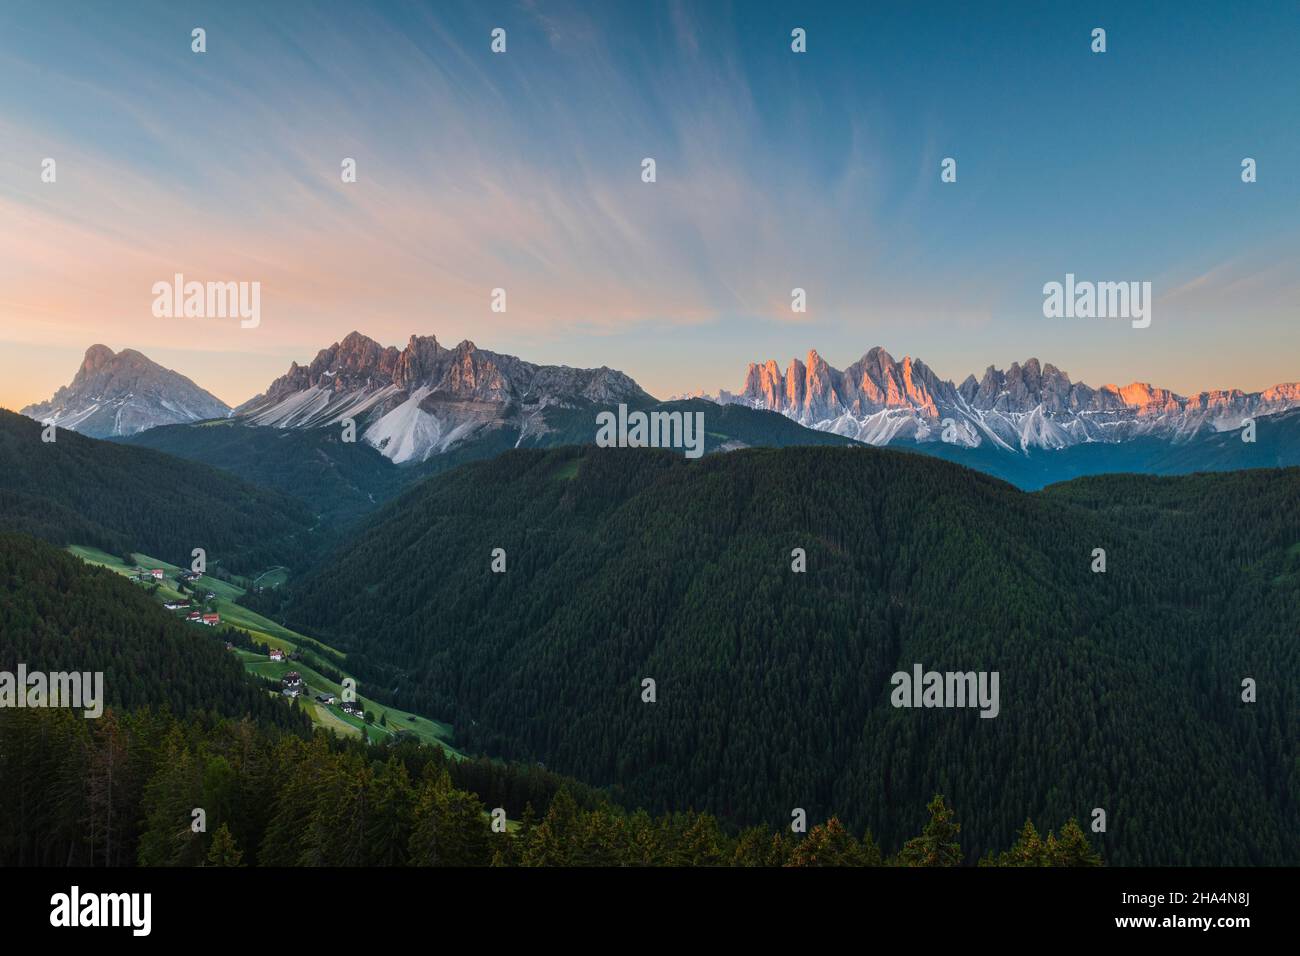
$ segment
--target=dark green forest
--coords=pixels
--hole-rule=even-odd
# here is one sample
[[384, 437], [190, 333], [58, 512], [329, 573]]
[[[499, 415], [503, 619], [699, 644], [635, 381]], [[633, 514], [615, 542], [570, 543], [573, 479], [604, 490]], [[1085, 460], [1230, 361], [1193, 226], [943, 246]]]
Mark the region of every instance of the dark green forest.
[[248, 481], [296, 498], [318, 515], [324, 529], [337, 529], [376, 509], [419, 475], [412, 469], [398, 467], [363, 441], [342, 442], [340, 429], [287, 429], [251, 426], [232, 419], [216, 423], [167, 425], [150, 429], [117, 441], [133, 446], [150, 448], [222, 469]]
[[[549, 768], [610, 789], [623, 803], [661, 813], [691, 805], [731, 826], [780, 826], [795, 805], [897, 846], [914, 830], [913, 810], [939, 791], [953, 799], [974, 847], [1008, 846], [1026, 818], [1061, 820], [1106, 810], [1103, 854], [1116, 864], [1297, 863], [1297, 674], [1300, 670], [1300, 469], [1173, 478], [1110, 475], [1027, 495], [992, 478], [932, 458], [878, 449], [745, 450], [691, 462], [665, 451], [584, 449], [509, 452], [416, 487], [383, 509], [329, 566], [298, 585], [287, 619], [343, 648], [371, 695], [453, 721], [461, 748], [522, 760], [545, 760]], [[970, 709], [896, 709], [889, 704], [890, 675], [918, 663], [932, 670], [1000, 672], [1001, 713], [989, 721]], [[489, 571], [493, 548], [507, 551], [507, 572]], [[1242, 679], [1258, 682], [1258, 702], [1242, 702]], [[807, 573], [790, 570], [794, 548], [806, 549]], [[642, 679], [656, 680], [657, 701], [642, 702]], [[1106, 572], [1091, 570], [1096, 547], [1106, 549]]]
[[[753, 828], [731, 836], [707, 813], [681, 812], [653, 817], [643, 811], [630, 813], [607, 801], [581, 802], [567, 786], [538, 788], [514, 770], [487, 763], [464, 765], [433, 748], [410, 745], [383, 747], [318, 734], [311, 739], [263, 729], [251, 721], [180, 720], [168, 714], [145, 709], [87, 721], [66, 710], [0, 711], [0, 828], [0, 865], [298, 866], [956, 866], [967, 856], [954, 810], [938, 795], [928, 805], [929, 819], [912, 807], [918, 832], [887, 857], [868, 833], [859, 839], [834, 818], [798, 834]], [[982, 864], [1012, 866], [1096, 866], [1102, 859], [1072, 819], [1057, 832], [1040, 836], [1030, 821], [1009, 850], [985, 853]], [[490, 814], [495, 786], [528, 798], [515, 823], [493, 830]], [[195, 808], [203, 809], [202, 830], [193, 826]]]
[[[724, 860], [787, 829], [791, 807], [805, 808], [815, 833], [855, 861], [897, 861], [935, 792], [961, 809], [964, 863], [998, 846], [1047, 862], [1074, 833], [1039, 837], [1024, 821], [1088, 820], [1095, 807], [1107, 811], [1107, 832], [1088, 837], [1112, 864], [1295, 864], [1300, 823], [1295, 674], [1300, 673], [1300, 469], [1275, 469], [1173, 478], [1112, 475], [1080, 479], [1030, 495], [981, 474], [921, 455], [866, 448], [749, 449], [687, 462], [679, 453], [585, 448], [508, 451], [403, 489], [367, 519], [353, 506], [373, 463], [284, 473], [277, 483], [318, 480], [341, 491], [331, 520], [364, 523], [341, 546], [304, 505], [197, 463], [60, 431], [56, 445], [41, 444], [38, 424], [4, 413], [0, 420], [0, 528], [186, 563], [196, 535], [228, 569], [326, 562], [306, 578], [256, 598], [288, 623], [345, 651], [368, 696], [454, 722], [458, 748], [495, 757], [443, 765], [454, 789], [540, 828], [560, 789], [575, 803], [583, 847], [607, 830], [626, 864], [632, 819], [685, 819], [717, 832]], [[249, 678], [222, 645], [245, 637], [190, 626], [165, 616], [142, 589], [21, 534], [0, 534], [0, 669], [103, 670], [115, 727], [135, 721], [186, 736], [195, 755], [232, 719], [250, 716], [267, 747], [309, 747], [307, 718]], [[83, 846], [72, 821], [36, 818], [63, 805], [30, 801], [8, 859], [134, 863], [150, 818], [141, 770], [136, 821], [108, 849]], [[928, 670], [998, 671], [1001, 713], [988, 721], [973, 710], [891, 708], [889, 676], [916, 663]], [[222, 840], [254, 863], [267, 851], [257, 811], [248, 830], [231, 817]], [[430, 757], [401, 755], [418, 806]], [[35, 849], [45, 824], [66, 828], [50, 850]], [[183, 851], [184, 863], [208, 860], [207, 837]], [[794, 851], [779, 840], [766, 863], [789, 863]], [[162, 737], [140, 730], [143, 752], [157, 755]], [[74, 748], [89, 760], [98, 720]], [[506, 550], [507, 572], [491, 573], [492, 549]], [[521, 838], [496, 863], [523, 862]], [[1242, 679], [1257, 682], [1257, 702], [1242, 702]], [[793, 548], [806, 551], [807, 572], [791, 571]], [[1106, 573], [1092, 572], [1094, 548], [1106, 549]], [[657, 701], [642, 702], [642, 679], [656, 681]], [[651, 862], [683, 862], [680, 852], [662, 848]], [[29, 711], [0, 715], [30, 729]], [[405, 860], [433, 861], [406, 843]], [[59, 774], [85, 771], [61, 757]]]
[[[964, 858], [952, 809], [937, 797], [920, 834], [886, 857], [868, 833], [859, 839], [833, 818], [803, 834], [727, 830], [709, 813], [630, 814], [604, 793], [532, 764], [509, 764], [487, 758], [457, 759], [412, 740], [372, 746], [311, 731], [307, 717], [248, 676], [224, 646], [224, 637], [248, 644], [238, 632], [190, 626], [162, 612], [143, 589], [23, 534], [0, 534], [0, 671], [103, 671], [107, 709], [93, 720], [70, 708], [4, 708], [0, 721], [0, 866], [223, 866], [748, 865], [753, 866], [958, 865]], [[1041, 839], [1031, 825], [1010, 849], [981, 862], [999, 865], [1075, 866], [1100, 864], [1100, 856], [1073, 820]], [[506, 833], [493, 831], [487, 811], [500, 807], [513, 822]], [[203, 830], [191, 827], [195, 807], [205, 811]]]
[[86, 544], [117, 554], [134, 550], [184, 567], [189, 565], [193, 548], [204, 547], [210, 564], [234, 571], [259, 571], [273, 565], [299, 566], [318, 548], [312, 511], [294, 498], [244, 482], [219, 470], [146, 449], [96, 440], [60, 428], [54, 442], [41, 442], [42, 426], [34, 420], [0, 409], [0, 530], [24, 532], [58, 545]]
[[189, 624], [162, 610], [146, 591], [109, 570], [90, 566], [70, 554], [21, 534], [0, 533], [0, 671], [15, 673], [20, 662], [31, 672], [102, 672], [105, 701], [115, 707], [164, 706], [177, 715], [204, 712], [236, 717], [248, 714], [261, 721], [304, 732], [310, 730], [310, 721], [249, 680], [238, 660], [224, 648], [224, 637], [238, 634], [234, 630]]
[[[574, 408], [552, 407], [544, 411], [545, 425], [522, 437], [515, 427], [486, 428], [449, 450], [419, 463], [395, 465], [364, 441], [342, 442], [340, 428], [287, 429], [255, 426], [236, 420], [156, 427], [115, 441], [152, 449], [222, 469], [242, 479], [298, 499], [318, 517], [320, 532], [327, 538], [345, 530], [413, 484], [471, 462], [487, 459], [517, 447], [592, 444], [596, 433], [595, 415], [606, 406], [581, 403]], [[734, 405], [719, 406], [698, 400], [633, 403], [633, 408], [705, 413], [705, 448], [712, 452], [726, 442], [777, 447], [792, 445], [851, 445], [847, 438], [802, 427], [781, 414]]]

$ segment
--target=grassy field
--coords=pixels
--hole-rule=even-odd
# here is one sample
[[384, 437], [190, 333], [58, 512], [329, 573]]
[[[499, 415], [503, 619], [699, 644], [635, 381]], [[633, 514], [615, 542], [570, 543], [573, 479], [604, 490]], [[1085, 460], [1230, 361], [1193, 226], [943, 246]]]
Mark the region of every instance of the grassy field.
[[[378, 703], [359, 693], [358, 698], [375, 719], [372, 724], [315, 701], [314, 696], [320, 692], [342, 696], [342, 687], [311, 666], [319, 660], [311, 651], [314, 642], [344, 660], [346, 655], [306, 637], [234, 602], [244, 591], [237, 586], [205, 575], [196, 586], [200, 594], [210, 592], [215, 596], [207, 608], [221, 614], [221, 623], [245, 631], [258, 642], [288, 653], [300, 652], [300, 659], [281, 662], [271, 661], [268, 656], [237, 648], [233, 650], [250, 673], [278, 680], [290, 670], [299, 671], [308, 691], [298, 700], [315, 724], [345, 735], [360, 737], [364, 731], [373, 742], [392, 736], [399, 730], [409, 731], [423, 743], [438, 745], [454, 756], [464, 756], [450, 744], [454, 732], [450, 725]], [[132, 554], [137, 566], [149, 569], [162, 568], [168, 574], [155, 593], [160, 602], [186, 600], [187, 596], [174, 589], [174, 575], [182, 569], [142, 554]], [[88, 563], [108, 568], [124, 576], [131, 576], [136, 568], [125, 563], [122, 558], [90, 547], [75, 545], [67, 549]], [[285, 569], [277, 568], [267, 574], [284, 574], [281, 582], [288, 577]]]
[[[341, 686], [300, 661], [272, 661], [263, 656], [244, 651], [240, 654], [248, 671], [263, 677], [278, 680], [290, 671], [298, 671], [308, 689], [304, 697], [309, 699], [314, 709], [328, 715], [331, 719], [322, 723], [334, 729], [345, 728], [354, 736], [359, 736], [362, 729], [367, 729], [371, 741], [377, 741], [403, 730], [409, 731], [424, 743], [436, 744], [456, 755], [461, 755], [449, 744], [453, 731], [449, 725], [380, 704], [359, 693], [358, 697], [366, 711], [373, 714], [374, 722], [367, 725], [363, 719], [344, 713], [337, 706], [329, 707], [315, 701], [315, 694], [324, 693], [341, 697], [343, 690]], [[307, 700], [299, 698], [306, 705]]]
[[286, 582], [288, 578], [288, 569], [281, 567], [277, 567], [264, 572], [251, 582], [254, 585], [260, 585], [261, 587], [270, 589], [277, 588]]

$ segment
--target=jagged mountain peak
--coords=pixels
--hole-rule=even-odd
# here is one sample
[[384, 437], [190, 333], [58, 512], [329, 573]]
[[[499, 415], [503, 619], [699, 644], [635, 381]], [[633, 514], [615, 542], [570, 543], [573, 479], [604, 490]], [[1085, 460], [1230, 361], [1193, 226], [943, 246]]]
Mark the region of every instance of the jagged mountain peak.
[[188, 378], [153, 361], [138, 350], [127, 348], [116, 353], [107, 345], [95, 344], [88, 348], [70, 384], [59, 388], [48, 401], [27, 406], [21, 413], [38, 420], [99, 438], [129, 435], [158, 425], [182, 423], [225, 416], [231, 412], [229, 406], [198, 386]]
[[885, 368], [893, 366], [897, 364], [891, 354], [884, 347], [876, 346], [870, 349], [865, 353], [860, 361], [863, 364], [869, 364], [875, 367], [881, 368]]
[[350, 419], [357, 423], [360, 437], [396, 462], [421, 461], [482, 433], [500, 428], [517, 430], [519, 439], [545, 431], [547, 410], [593, 403], [652, 400], [628, 375], [607, 368], [575, 369], [564, 366], [539, 366], [516, 357], [483, 350], [467, 338], [448, 350], [433, 336], [410, 335], [404, 348], [387, 347], [356, 331], [322, 352], [305, 370], [295, 363], [263, 393], [235, 411], [252, 424], [279, 427], [325, 427]]
[[1004, 372], [990, 364], [979, 378], [969, 373], [959, 386], [937, 376], [922, 360], [907, 355], [898, 362], [882, 347], [875, 345], [842, 372], [831, 367], [812, 349], [806, 369], [794, 359], [783, 381], [773, 359], [761, 367], [750, 363], [742, 391], [737, 395], [721, 392], [718, 399], [778, 411], [805, 425], [878, 445], [901, 439], [920, 441], [947, 440], [974, 447], [988, 442], [1007, 450], [1024, 451], [1032, 447], [1059, 448], [1083, 442], [1118, 442], [1148, 434], [1184, 442], [1199, 433], [1235, 427], [1247, 416], [1273, 414], [1300, 406], [1300, 384], [1279, 385], [1259, 393], [1225, 390], [1202, 392], [1188, 398], [1145, 382], [1096, 388], [1071, 380], [1066, 372], [1033, 356], [1010, 364]]
[[103, 366], [114, 358], [115, 354], [111, 348], [102, 344], [93, 344], [86, 350], [80, 371], [85, 372], [93, 371]]

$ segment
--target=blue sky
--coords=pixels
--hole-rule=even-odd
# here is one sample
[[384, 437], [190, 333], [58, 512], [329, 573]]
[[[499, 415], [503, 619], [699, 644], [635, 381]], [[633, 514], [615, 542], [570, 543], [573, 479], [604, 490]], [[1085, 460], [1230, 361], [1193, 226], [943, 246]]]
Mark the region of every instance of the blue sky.
[[[740, 386], [746, 363], [819, 353], [841, 368], [875, 345], [921, 358], [947, 378], [1036, 355], [1095, 385], [1145, 380], [1185, 393], [1218, 386], [1254, 389], [1300, 378], [1300, 109], [1300, 3], [1167, 3], [537, 3], [6, 3], [0, 23], [0, 405], [47, 398], [93, 341], [142, 350], [234, 404], [354, 328], [392, 345], [428, 333], [544, 362], [621, 367], [655, 394]], [[149, 287], [179, 271], [189, 278], [261, 281], [264, 320], [256, 330], [217, 320], [154, 319]], [[1150, 329], [1114, 320], [1049, 320], [1042, 316], [1042, 286], [1071, 272], [1081, 279], [1152, 281], [1155, 299]], [[359, 182], [340, 183], [341, 158], [357, 159]], [[57, 158], [58, 182], [40, 182], [41, 158]], [[508, 289], [507, 313], [488, 310], [493, 287]], [[808, 313], [790, 312], [792, 287], [807, 289]], [[208, 53], [191, 53], [190, 30], [206, 28]], [[1259, 182], [1241, 183], [1240, 161], [1257, 159]], [[488, 50], [493, 27], [507, 29], [507, 53]], [[957, 159], [957, 183], [940, 183], [940, 161]], [[792, 28], [807, 30], [808, 53], [790, 52]], [[1107, 29], [1107, 53], [1091, 53], [1091, 29]], [[640, 182], [644, 156], [656, 158], [658, 182]]]

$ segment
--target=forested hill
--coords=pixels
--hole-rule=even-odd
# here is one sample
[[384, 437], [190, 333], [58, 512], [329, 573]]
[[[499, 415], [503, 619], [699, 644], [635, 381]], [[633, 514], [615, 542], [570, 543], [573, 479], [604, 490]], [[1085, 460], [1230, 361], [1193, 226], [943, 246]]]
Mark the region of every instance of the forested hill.
[[107, 570], [96, 568], [45, 543], [21, 534], [0, 533], [0, 672], [16, 674], [19, 663], [29, 672], [103, 672], [104, 703], [115, 708], [166, 707], [176, 714], [207, 713], [237, 717], [248, 715], [262, 721], [305, 732], [311, 722], [248, 678], [238, 660], [226, 650], [214, 629], [179, 621], [161, 609], [144, 589]]
[[[485, 427], [457, 444], [418, 463], [396, 465], [365, 441], [345, 442], [335, 427], [289, 428], [255, 426], [238, 419], [160, 426], [117, 440], [220, 468], [238, 477], [299, 499], [315, 514], [327, 534], [347, 526], [382, 505], [411, 484], [469, 462], [490, 458], [516, 447], [592, 444], [596, 438], [596, 414], [611, 407], [583, 403], [573, 407], [549, 407], [545, 426], [524, 434], [512, 427]], [[639, 410], [703, 415], [705, 451], [714, 452], [724, 446], [853, 445], [848, 438], [806, 428], [779, 413], [696, 400], [636, 404]]]
[[309, 508], [285, 495], [255, 486], [215, 469], [150, 450], [91, 439], [60, 428], [54, 442], [42, 442], [42, 426], [34, 420], [0, 409], [0, 530], [22, 531], [59, 545], [74, 543], [93, 545], [116, 554], [134, 550], [186, 567], [196, 546], [205, 549], [209, 563], [235, 571], [257, 571], [276, 564], [295, 566], [314, 549], [313, 516]]
[[[147, 709], [88, 722], [61, 710], [0, 711], [0, 778], [11, 784], [0, 789], [0, 866], [308, 866], [323, 867], [392, 866], [737, 866], [741, 867], [956, 866], [964, 859], [961, 826], [953, 808], [938, 794], [928, 803], [929, 821], [894, 853], [885, 852], [868, 833], [860, 839], [835, 819], [813, 824], [803, 835], [756, 828], [728, 835], [711, 815], [690, 811], [652, 817], [643, 811], [631, 813], [552, 775], [490, 761], [456, 761], [438, 749], [412, 744], [369, 746], [319, 733], [308, 742], [270, 732], [252, 722], [181, 720]], [[1056, 832], [1042, 833], [1028, 821], [1009, 850], [982, 854], [980, 866], [1097, 866], [1103, 862], [1076, 821], [1070, 819]], [[205, 808], [207, 829], [197, 833], [190, 825], [195, 806]], [[489, 821], [503, 809], [518, 823], [498, 831]]]
[[306, 429], [259, 427], [229, 419], [198, 424], [178, 424], [152, 428], [118, 440], [129, 445], [149, 448], [222, 469], [248, 481], [295, 497], [319, 516], [321, 523], [329, 530], [348, 523], [378, 507], [419, 475], [416, 470], [395, 465], [366, 442], [342, 442], [340, 430], [331, 428]]
[[[1115, 475], [1032, 495], [950, 463], [889, 450], [813, 448], [747, 450], [695, 460], [653, 450], [571, 449], [512, 452], [426, 482], [385, 508], [332, 564], [299, 584], [289, 618], [353, 652], [348, 660], [374, 694], [449, 717], [468, 749], [535, 760], [584, 780], [621, 788], [629, 805], [709, 810], [736, 824], [787, 822], [795, 806], [897, 843], [912, 825], [904, 813], [940, 790], [959, 806], [972, 845], [1007, 845], [1025, 818], [1090, 820], [1095, 807], [1107, 811], [1102, 853], [1115, 864], [1298, 864], [1297, 675], [1300, 671], [1300, 469], [1167, 479]], [[919, 663], [927, 670], [999, 672], [1001, 710], [990, 720], [971, 709], [894, 708], [890, 675]], [[1242, 702], [1242, 679], [1258, 684], [1258, 702]], [[506, 573], [489, 570], [495, 548], [506, 551]], [[806, 549], [807, 572], [790, 569], [795, 548]], [[656, 681], [657, 701], [642, 702], [644, 678]], [[1093, 572], [1098, 548], [1105, 550], [1105, 572]]]

